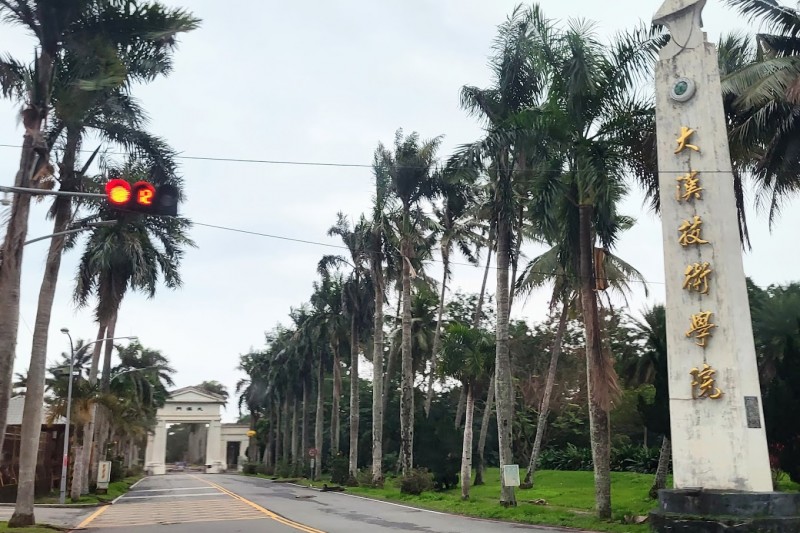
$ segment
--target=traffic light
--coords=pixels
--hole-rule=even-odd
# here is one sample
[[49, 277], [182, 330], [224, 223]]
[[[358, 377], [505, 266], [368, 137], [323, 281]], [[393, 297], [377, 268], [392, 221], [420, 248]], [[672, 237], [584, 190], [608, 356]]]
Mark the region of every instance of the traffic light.
[[156, 187], [149, 182], [141, 181], [131, 184], [122, 178], [115, 178], [107, 182], [105, 189], [107, 200], [110, 205], [121, 210], [146, 214], [169, 216], [177, 216], [177, 208], [179, 192], [175, 186], [169, 185], [163, 185]]

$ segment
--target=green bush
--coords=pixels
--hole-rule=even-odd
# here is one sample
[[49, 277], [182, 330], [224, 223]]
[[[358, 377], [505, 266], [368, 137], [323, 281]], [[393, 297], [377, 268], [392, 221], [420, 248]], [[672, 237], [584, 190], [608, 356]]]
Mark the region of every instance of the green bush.
[[139, 476], [143, 474], [143, 467], [140, 465], [134, 465], [131, 467], [126, 469], [125, 472], [125, 477], [132, 477]]
[[[645, 448], [639, 445], [626, 444], [611, 449], [610, 467], [612, 471], [651, 474], [656, 472], [660, 452], [660, 448]], [[569, 443], [565, 448], [557, 449], [552, 448], [542, 451], [538, 464], [539, 468], [549, 470], [591, 471], [593, 467], [591, 448], [579, 448]]]
[[350, 477], [349, 474], [349, 458], [341, 454], [340, 454], [330, 459], [330, 465], [331, 479], [332, 483], [340, 485], [347, 485]]
[[256, 463], [247, 462], [243, 464], [243, 473], [246, 475], [255, 475], [257, 471], [257, 467], [260, 466]]
[[123, 480], [125, 475], [125, 470], [123, 466], [123, 459], [120, 457], [111, 460], [110, 482], [115, 482]]
[[591, 449], [583, 448], [579, 448], [572, 444], [568, 444], [565, 448], [558, 449], [550, 448], [542, 451], [539, 458], [539, 468], [547, 470], [564, 470], [591, 471], [593, 468]]
[[266, 475], [270, 475], [270, 476], [274, 474], [274, 467], [270, 466], [267, 466], [267, 465], [263, 463], [259, 463], [256, 468], [256, 473], [259, 474]]
[[292, 467], [290, 463], [286, 461], [279, 461], [275, 470], [275, 475], [281, 478], [286, 478], [291, 477], [292, 473]]
[[434, 486], [433, 477], [426, 469], [422, 468], [418, 469], [414, 469], [407, 475], [400, 479], [400, 492], [404, 494], [419, 495], [424, 492], [433, 490]]
[[611, 467], [612, 471], [643, 473], [644, 474], [654, 474], [657, 469], [660, 452], [660, 448], [647, 448], [640, 446], [631, 444], [612, 448], [611, 459]]

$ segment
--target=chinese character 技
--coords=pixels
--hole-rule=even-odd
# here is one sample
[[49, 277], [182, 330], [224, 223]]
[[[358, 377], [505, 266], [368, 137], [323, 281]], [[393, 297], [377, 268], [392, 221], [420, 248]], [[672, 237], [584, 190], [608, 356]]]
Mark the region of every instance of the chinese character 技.
[[695, 215], [691, 221], [684, 220], [678, 229], [681, 234], [679, 238], [679, 243], [683, 246], [698, 244], [708, 244], [708, 241], [702, 239], [702, 232], [701, 228], [702, 224], [701, 216]]

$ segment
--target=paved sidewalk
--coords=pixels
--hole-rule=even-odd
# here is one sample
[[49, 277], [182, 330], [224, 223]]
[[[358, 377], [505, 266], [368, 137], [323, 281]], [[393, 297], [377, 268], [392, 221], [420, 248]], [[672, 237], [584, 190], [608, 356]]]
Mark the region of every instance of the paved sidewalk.
[[[85, 508], [48, 508], [36, 507], [34, 512], [37, 523], [69, 528], [74, 527], [78, 524], [86, 517], [98, 509], [93, 507]], [[8, 520], [12, 515], [14, 511], [14, 507], [0, 507], [0, 520]]]

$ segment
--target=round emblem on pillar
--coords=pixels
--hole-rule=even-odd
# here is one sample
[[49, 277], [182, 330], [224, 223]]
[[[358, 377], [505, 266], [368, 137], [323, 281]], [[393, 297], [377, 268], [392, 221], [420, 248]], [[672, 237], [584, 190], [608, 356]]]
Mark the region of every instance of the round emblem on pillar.
[[672, 99], [678, 102], [686, 102], [694, 96], [696, 87], [694, 81], [683, 77], [676, 80], [670, 90], [670, 95]]

